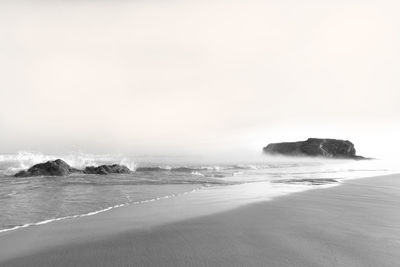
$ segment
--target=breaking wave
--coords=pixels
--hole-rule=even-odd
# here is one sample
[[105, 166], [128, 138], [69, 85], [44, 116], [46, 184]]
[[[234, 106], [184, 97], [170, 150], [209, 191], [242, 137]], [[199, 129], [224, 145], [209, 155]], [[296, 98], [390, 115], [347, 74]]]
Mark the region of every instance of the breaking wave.
[[63, 155], [46, 155], [42, 153], [32, 152], [26, 151], [22, 151], [15, 154], [0, 154], [0, 174], [10, 175], [15, 173], [21, 170], [26, 169], [36, 164], [45, 162], [51, 160], [61, 158], [71, 166], [75, 168], [82, 169], [87, 166], [98, 166], [103, 164], [118, 163], [126, 166], [132, 170], [136, 169], [135, 162], [127, 157], [123, 156], [107, 155], [98, 155], [83, 153], [74, 153]]

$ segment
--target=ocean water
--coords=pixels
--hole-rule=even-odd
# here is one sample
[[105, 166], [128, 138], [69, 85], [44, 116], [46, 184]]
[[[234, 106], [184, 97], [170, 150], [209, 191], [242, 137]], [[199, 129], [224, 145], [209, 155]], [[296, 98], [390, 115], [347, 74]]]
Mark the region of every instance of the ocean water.
[[[56, 220], [71, 219], [82, 216], [88, 216], [126, 205], [136, 205], [165, 198], [170, 198], [202, 190], [204, 194], [217, 188], [229, 195], [244, 195], [247, 199], [261, 195], [272, 196], [326, 186], [335, 186], [345, 179], [350, 179], [382, 175], [397, 172], [388, 162], [376, 160], [361, 161], [300, 158], [278, 158], [259, 155], [243, 160], [214, 159], [179, 157], [128, 157], [117, 155], [95, 155], [79, 153], [63, 155], [47, 155], [39, 153], [22, 152], [14, 154], [4, 154], [0, 156], [0, 232], [51, 222]], [[131, 174], [111, 175], [95, 175], [75, 174], [63, 177], [12, 177], [17, 172], [35, 164], [61, 158], [73, 167], [78, 168], [115, 163], [123, 164], [135, 171]], [[264, 190], [266, 184], [269, 190]], [[226, 197], [223, 201], [229, 201]]]

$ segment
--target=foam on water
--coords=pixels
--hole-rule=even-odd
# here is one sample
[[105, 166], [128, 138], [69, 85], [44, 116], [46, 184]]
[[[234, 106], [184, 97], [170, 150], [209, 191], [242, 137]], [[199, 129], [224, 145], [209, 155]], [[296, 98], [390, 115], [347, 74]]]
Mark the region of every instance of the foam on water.
[[[377, 160], [369, 161], [330, 160], [316, 159], [281, 159], [262, 157], [257, 160], [228, 162], [185, 160], [173, 161], [168, 158], [149, 160], [135, 159], [121, 155], [95, 155], [80, 153], [61, 155], [47, 155], [39, 153], [21, 152], [20, 153], [0, 155], [0, 223], [0, 232], [9, 231], [32, 226], [45, 224], [56, 221], [89, 216], [127, 205], [137, 205], [194, 193], [198, 197], [213, 199], [222, 203], [267, 200], [277, 196], [317, 188], [335, 186], [344, 180], [399, 172], [396, 165]], [[17, 178], [9, 176], [20, 170], [28, 168], [33, 165], [60, 157], [73, 167], [80, 168], [104, 164], [117, 163], [125, 165], [137, 172], [127, 175], [72, 175], [65, 177], [35, 177]]]
[[[111, 155], [97, 155], [85, 153], [74, 153], [62, 155], [47, 155], [37, 152], [21, 151], [15, 154], [0, 154], [0, 174], [8, 175], [13, 174], [18, 171], [29, 168], [33, 165], [51, 160], [54, 160], [60, 157], [71, 166], [77, 168], [83, 168], [87, 166], [98, 166], [104, 164], [111, 163], [118, 163], [124, 165], [133, 170], [136, 168], [134, 161], [125, 156]], [[8, 168], [4, 168], [5, 165]]]

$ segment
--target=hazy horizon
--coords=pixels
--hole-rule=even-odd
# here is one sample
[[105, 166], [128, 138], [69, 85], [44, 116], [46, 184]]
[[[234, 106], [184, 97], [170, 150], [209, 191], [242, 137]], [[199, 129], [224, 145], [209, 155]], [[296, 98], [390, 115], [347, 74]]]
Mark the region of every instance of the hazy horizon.
[[398, 76], [400, 33], [399, 3], [395, 1], [204, 1], [81, 1], [4, 1], [0, 2], [0, 95], [1, 154], [27, 150], [48, 153], [64, 153], [74, 151], [97, 153], [156, 154], [189, 154], [261, 152], [262, 147], [272, 142], [304, 140], [309, 137], [348, 139], [354, 143], [360, 155], [375, 157], [395, 156], [399, 147], [400, 83]]

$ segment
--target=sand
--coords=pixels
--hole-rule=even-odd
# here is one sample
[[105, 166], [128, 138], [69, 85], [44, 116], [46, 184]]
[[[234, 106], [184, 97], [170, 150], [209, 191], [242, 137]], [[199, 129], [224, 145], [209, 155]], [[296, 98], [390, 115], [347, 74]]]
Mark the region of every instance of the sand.
[[[166, 207], [163, 213], [150, 209], [135, 210], [141, 214], [131, 215], [132, 207], [117, 209], [102, 214], [79, 219], [53, 223], [0, 234], [0, 266], [198, 266], [400, 266], [400, 175], [385, 176], [345, 181], [341, 186], [312, 190], [276, 198], [274, 200], [251, 204], [223, 212], [216, 210], [211, 215], [203, 216], [200, 207], [191, 207], [191, 202], [179, 203], [171, 199], [160, 203]], [[190, 210], [194, 211], [192, 216], [186, 216]], [[166, 216], [170, 208], [171, 214]]]

